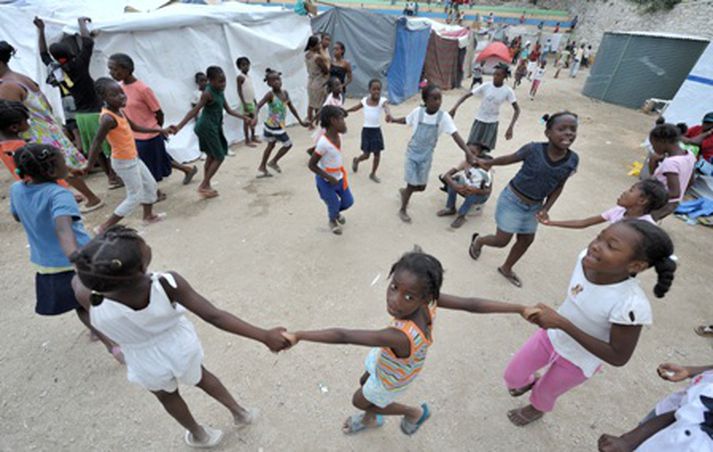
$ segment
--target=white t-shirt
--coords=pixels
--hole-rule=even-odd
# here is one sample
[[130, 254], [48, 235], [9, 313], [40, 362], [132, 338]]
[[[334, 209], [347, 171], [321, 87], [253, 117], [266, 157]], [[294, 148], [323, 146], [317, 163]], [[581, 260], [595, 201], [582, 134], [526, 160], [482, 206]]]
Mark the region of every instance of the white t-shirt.
[[[605, 342], [609, 342], [612, 324], [629, 326], [634, 325], [647, 325], [652, 323], [651, 305], [636, 278], [630, 278], [619, 283], [606, 285], [597, 285], [588, 281], [583, 271], [582, 260], [587, 253], [586, 249], [580, 253], [568, 287], [567, 297], [558, 310], [559, 314], [566, 318], [578, 328], [589, 335]], [[547, 333], [555, 351], [581, 369], [585, 376], [591, 377], [603, 362], [563, 331], [558, 329], [549, 329]]]
[[324, 135], [318, 139], [314, 152], [321, 156], [317, 166], [322, 169], [337, 180], [341, 180], [343, 176], [342, 172], [336, 170], [343, 166], [342, 152]]
[[511, 104], [516, 102], [516, 97], [514, 91], [508, 86], [504, 84], [499, 87], [495, 87], [492, 82], [488, 82], [477, 87], [472, 90], [472, 95], [481, 97], [482, 101], [479, 109], [475, 117], [479, 121], [485, 123], [494, 123], [499, 121], [500, 106], [507, 101]]
[[[424, 108], [423, 120], [423, 124], [436, 124], [437, 117], [439, 113], [429, 114], [426, 112], [424, 107], [420, 107], [416, 107], [406, 118], [406, 123], [412, 128], [412, 132], [415, 133], [418, 127], [419, 111], [423, 108]], [[452, 118], [448, 112], [442, 110], [442, 115], [440, 123], [438, 125], [438, 130], [439, 134], [446, 134], [451, 135], [457, 132], [457, 128]]]
[[692, 390], [700, 389], [701, 386], [713, 384], [713, 371], [709, 370], [702, 373], [691, 379], [689, 386], [679, 391], [672, 393], [657, 403], [655, 410], [656, 415], [660, 415], [668, 412], [675, 411], [682, 407], [686, 402], [687, 394]]
[[[601, 217], [608, 222], [612, 224], [623, 220], [626, 212], [626, 208], [617, 205], [617, 206], [611, 208], [601, 214]], [[638, 220], [642, 220], [647, 221], [653, 224], [657, 224], [653, 218], [650, 214], [646, 214], [637, 218]]]
[[538, 80], [540, 81], [544, 79], [545, 69], [541, 67], [537, 67], [537, 68], [533, 73], [533, 77], [532, 75], [533, 80]]
[[464, 184], [470, 187], [481, 189], [488, 187], [492, 184], [492, 170], [489, 171], [478, 167], [471, 166], [464, 169], [453, 176], [460, 177]]
[[343, 95], [338, 98], [334, 97], [333, 93], [329, 93], [323, 105], [324, 106], [331, 106], [342, 107], [343, 105]]
[[370, 97], [365, 97], [361, 100], [361, 104], [363, 107], [364, 123], [363, 128], [379, 128], [381, 116], [384, 111], [384, 105], [387, 101], [387, 98], [381, 97], [379, 101], [377, 106], [372, 106], [368, 105], [367, 101]]

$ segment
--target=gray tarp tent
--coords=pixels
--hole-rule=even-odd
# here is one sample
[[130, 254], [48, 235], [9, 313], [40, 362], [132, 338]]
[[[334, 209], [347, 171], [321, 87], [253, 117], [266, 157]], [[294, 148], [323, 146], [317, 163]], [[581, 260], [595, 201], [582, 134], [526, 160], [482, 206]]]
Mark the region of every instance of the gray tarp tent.
[[351, 9], [346, 9], [335, 7], [312, 19], [311, 24], [313, 32], [328, 32], [332, 37], [332, 43], [339, 41], [343, 42], [346, 47], [345, 58], [350, 61], [353, 67], [353, 81], [346, 92], [348, 97], [361, 97], [368, 94], [368, 81], [374, 78], [382, 79], [382, 95], [387, 95], [386, 74], [393, 57], [395, 45], [397, 17], [374, 14], [365, 10]]

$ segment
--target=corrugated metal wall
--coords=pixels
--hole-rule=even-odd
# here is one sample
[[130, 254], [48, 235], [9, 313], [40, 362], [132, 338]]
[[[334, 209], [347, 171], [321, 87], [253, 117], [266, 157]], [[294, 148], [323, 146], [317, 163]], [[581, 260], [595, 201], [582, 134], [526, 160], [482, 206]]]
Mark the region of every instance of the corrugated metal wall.
[[640, 108], [648, 98], [672, 99], [707, 45], [704, 41], [653, 36], [612, 33], [605, 33], [596, 55], [596, 59], [582, 91], [584, 95], [631, 108]]

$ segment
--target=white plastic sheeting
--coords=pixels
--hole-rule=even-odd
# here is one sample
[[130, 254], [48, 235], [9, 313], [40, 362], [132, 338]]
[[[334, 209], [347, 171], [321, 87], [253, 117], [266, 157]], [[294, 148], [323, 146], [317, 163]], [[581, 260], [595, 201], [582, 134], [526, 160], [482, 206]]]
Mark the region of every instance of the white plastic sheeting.
[[[311, 33], [309, 20], [283, 8], [231, 3], [211, 6], [175, 4], [147, 13], [123, 13], [124, 6], [131, 3], [150, 4], [162, 3], [142, 0], [137, 2], [117, 1], [91, 2], [113, 11], [113, 19], [94, 19], [90, 28], [98, 32], [90, 70], [94, 78], [109, 75], [105, 65], [110, 54], [119, 52], [129, 54], [135, 62], [135, 75], [155, 91], [165, 113], [167, 124], [177, 123], [190, 108], [190, 100], [195, 89], [194, 74], [212, 65], [223, 67], [227, 77], [226, 97], [231, 106], [238, 107], [235, 59], [239, 56], [248, 56], [252, 63], [251, 73], [259, 100], [269, 88], [261, 81], [267, 67], [283, 72], [283, 88], [288, 90], [293, 102], [301, 113], [306, 110], [306, 89], [307, 77], [302, 49]], [[57, 2], [35, 1], [31, 7], [0, 6], [0, 40], [7, 40], [18, 49], [17, 57], [11, 61], [11, 67], [41, 82], [47, 77], [39, 58], [36, 32], [32, 22], [34, 15], [55, 19], [49, 5]], [[187, 161], [198, 156], [197, 142], [190, 124], [169, 142], [169, 151], [176, 160]], [[243, 122], [226, 114], [225, 132], [229, 142], [243, 139]], [[64, 32], [77, 32], [76, 17], [87, 13], [78, 8], [73, 15], [66, 13], [50, 23], [65, 23]], [[62, 110], [57, 90], [45, 85], [42, 90], [48, 94], [57, 112]], [[50, 43], [59, 35], [60, 27], [48, 25], [47, 38]], [[40, 9], [36, 3], [45, 3]]]
[[673, 123], [684, 122], [690, 126], [698, 125], [705, 114], [713, 110], [713, 42], [707, 47], [679, 89], [664, 113], [666, 120]]

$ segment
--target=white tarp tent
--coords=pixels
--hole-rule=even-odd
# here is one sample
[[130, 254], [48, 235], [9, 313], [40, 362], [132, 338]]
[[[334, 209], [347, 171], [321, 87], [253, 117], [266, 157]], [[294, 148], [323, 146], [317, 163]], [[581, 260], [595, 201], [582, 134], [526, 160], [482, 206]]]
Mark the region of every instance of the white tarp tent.
[[704, 115], [713, 110], [713, 43], [710, 43], [704, 51], [666, 109], [664, 115], [667, 121], [673, 123], [684, 122], [691, 126], [699, 124]]
[[[269, 89], [261, 80], [267, 67], [283, 72], [283, 88], [288, 90], [294, 103], [302, 113], [306, 110], [306, 89], [307, 77], [302, 49], [311, 33], [309, 20], [283, 8], [231, 3], [211, 6], [176, 4], [147, 13], [123, 13], [124, 5], [132, 3], [159, 3], [159, 2], [95, 1], [114, 14], [113, 19], [94, 19], [90, 27], [97, 32], [90, 73], [96, 78], [107, 75], [106, 64], [109, 55], [120, 52], [130, 55], [135, 63], [135, 75], [155, 91], [165, 113], [167, 124], [178, 122], [190, 108], [190, 100], [196, 88], [193, 79], [195, 73], [213, 65], [223, 67], [227, 77], [226, 98], [233, 107], [238, 105], [235, 59], [239, 56], [248, 56], [252, 63], [252, 74], [258, 99]], [[76, 32], [76, 17], [87, 13], [78, 8], [73, 15], [65, 10], [60, 18], [52, 14], [54, 2], [34, 0], [21, 3], [29, 6], [0, 5], [0, 40], [6, 40], [18, 49], [17, 56], [11, 61], [10, 66], [42, 83], [47, 76], [39, 57], [36, 32], [31, 20], [36, 15], [52, 19], [51, 23], [66, 24], [62, 30], [58, 25], [47, 29], [47, 38], [50, 43], [63, 31], [70, 33]], [[168, 146], [170, 154], [179, 161], [187, 161], [197, 156], [197, 141], [189, 124], [181, 133], [171, 139]], [[229, 142], [242, 139], [242, 122], [226, 115], [225, 132]], [[62, 111], [57, 90], [44, 84], [42, 88], [57, 111]]]

